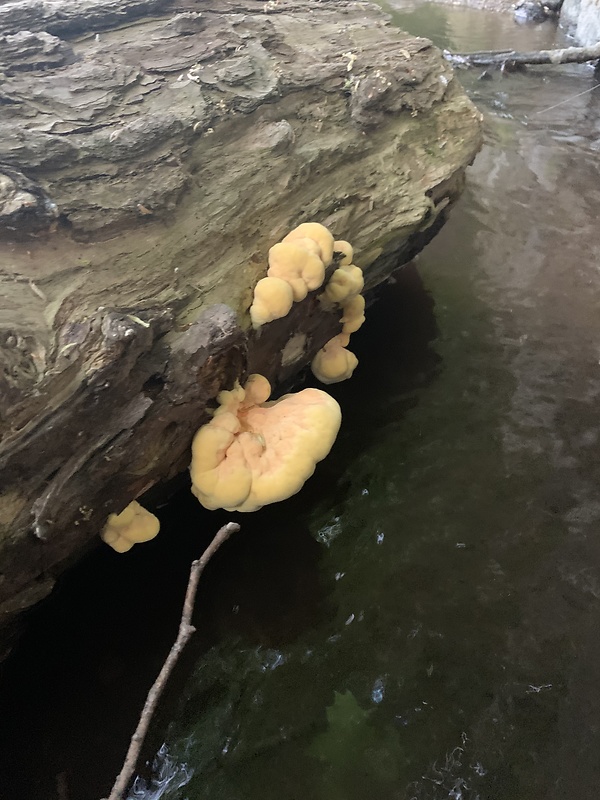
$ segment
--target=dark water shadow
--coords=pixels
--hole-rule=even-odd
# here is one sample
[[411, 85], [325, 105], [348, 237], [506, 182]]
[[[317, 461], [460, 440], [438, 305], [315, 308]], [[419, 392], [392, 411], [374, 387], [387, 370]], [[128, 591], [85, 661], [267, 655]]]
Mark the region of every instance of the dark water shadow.
[[352, 381], [330, 388], [344, 409], [343, 431], [332, 452], [300, 494], [286, 502], [250, 515], [204, 511], [186, 489], [159, 511], [162, 532], [157, 539], [122, 556], [101, 545], [61, 578], [50, 598], [31, 614], [28, 629], [7, 664], [0, 687], [0, 751], [3, 799], [14, 800], [57, 798], [58, 784], [67, 786], [69, 800], [92, 800], [104, 795], [119, 769], [146, 694], [175, 638], [191, 561], [200, 554], [215, 531], [228, 520], [237, 518], [243, 530], [225, 544], [206, 570], [197, 597], [195, 621], [198, 630], [187, 647], [163, 699], [146, 749], [148, 758], [158, 748], [181, 688], [204, 652], [222, 637], [238, 637], [244, 646], [278, 647], [292, 641], [302, 632], [315, 627], [329, 612], [329, 587], [323, 584], [317, 568], [322, 549], [309, 532], [306, 512], [320, 502], [331, 506], [349, 490], [339, 479], [340, 468], [359, 456], [372, 437], [385, 436], [385, 427], [416, 403], [414, 391], [435, 377], [439, 359], [429, 345], [437, 333], [432, 303], [413, 264], [401, 270], [370, 309], [368, 325], [351, 339], [361, 364]]

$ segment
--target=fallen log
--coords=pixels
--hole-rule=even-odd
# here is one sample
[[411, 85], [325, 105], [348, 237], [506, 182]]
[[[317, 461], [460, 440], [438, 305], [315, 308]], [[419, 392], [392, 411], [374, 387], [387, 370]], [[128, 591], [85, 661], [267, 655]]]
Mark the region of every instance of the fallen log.
[[464, 173], [481, 143], [481, 116], [431, 42], [395, 30], [374, 4], [344, 0], [202, 0], [11, 0], [0, 4], [0, 154], [0, 660], [10, 645], [5, 632], [19, 613], [46, 595], [63, 568], [94, 542], [108, 515], [188, 468], [193, 432], [206, 421], [216, 394], [251, 372], [262, 372], [275, 387], [291, 380], [340, 328], [339, 315], [324, 310], [313, 293], [259, 333], [251, 330], [248, 310], [256, 282], [265, 275], [267, 250], [300, 221], [319, 221], [353, 244], [369, 289], [421, 249], [440, 227], [464, 184]]
[[510, 50], [479, 51], [468, 53], [453, 53], [447, 50], [443, 51], [444, 58], [454, 65], [463, 67], [484, 66], [508, 66], [577, 63], [583, 63], [600, 59], [600, 42], [590, 47], [574, 47], [528, 52], [521, 52]]

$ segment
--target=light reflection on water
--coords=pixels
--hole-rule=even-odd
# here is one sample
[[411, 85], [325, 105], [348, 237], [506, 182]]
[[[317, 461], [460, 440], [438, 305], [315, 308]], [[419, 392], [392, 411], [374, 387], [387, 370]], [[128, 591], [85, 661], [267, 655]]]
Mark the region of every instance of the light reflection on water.
[[178, 763], [171, 758], [166, 744], [163, 744], [159, 749], [152, 763], [152, 777], [147, 781], [137, 775], [126, 800], [159, 800], [169, 795], [171, 796], [190, 782], [194, 772], [184, 763]]
[[[228, 800], [366, 800], [442, 800], [563, 800], [596, 800], [600, 776], [600, 636], [600, 467], [598, 462], [600, 373], [600, 264], [599, 95], [593, 92], [574, 98], [595, 81], [585, 67], [549, 68], [479, 83], [471, 72], [460, 76], [486, 113], [486, 145], [470, 172], [467, 192], [446, 227], [413, 266], [399, 274], [352, 343], [361, 363], [352, 381], [332, 388], [344, 408], [344, 427], [334, 450], [299, 497], [240, 520], [244, 528], [202, 578], [197, 629], [161, 707], [148, 751], [167, 741], [152, 783], [138, 782], [135, 797]], [[92, 677], [59, 661], [52, 669], [54, 707], [29, 686], [20, 700], [24, 729], [10, 735], [26, 743], [18, 778], [36, 798], [52, 797], [51, 782], [58, 771], [71, 768], [70, 800], [98, 797], [116, 773], [144, 692], [170, 644], [189, 561], [197, 552], [196, 528], [214, 531], [228, 516], [203, 514], [188, 498], [164, 513], [163, 535], [126, 561], [101, 553], [102, 567], [116, 571], [103, 587], [97, 562], [81, 579], [85, 627], [93, 630], [85, 657], [93, 666]], [[495, 14], [432, 6], [396, 17], [406, 27], [456, 49], [547, 46], [553, 28], [524, 29]], [[127, 582], [129, 594], [139, 598], [138, 619], [119, 629]], [[169, 534], [185, 539], [179, 554], [167, 546]], [[105, 763], [90, 765], [91, 743]], [[88, 742], [78, 733], [92, 721]], [[86, 635], [76, 625], [73, 640]]]

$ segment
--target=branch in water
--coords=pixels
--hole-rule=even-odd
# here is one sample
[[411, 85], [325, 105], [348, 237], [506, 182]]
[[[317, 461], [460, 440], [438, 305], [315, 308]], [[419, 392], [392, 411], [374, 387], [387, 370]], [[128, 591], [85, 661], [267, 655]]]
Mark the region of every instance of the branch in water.
[[535, 52], [519, 52], [512, 50], [486, 51], [480, 51], [469, 53], [452, 53], [446, 50], [442, 53], [446, 59], [455, 65], [468, 67], [475, 66], [492, 66], [538, 64], [549, 64], [582, 63], [600, 59], [600, 42], [590, 47], [571, 47], [559, 49], [534, 51]]
[[158, 676], [149, 691], [136, 729], [132, 736], [124, 764], [112, 788], [108, 800], [121, 800], [128, 786], [136, 766], [151, 720], [168, 679], [185, 645], [195, 629], [191, 624], [191, 619], [200, 576], [211, 558], [230, 535], [240, 530], [240, 525], [230, 522], [221, 528], [200, 558], [192, 563], [178, 634]]

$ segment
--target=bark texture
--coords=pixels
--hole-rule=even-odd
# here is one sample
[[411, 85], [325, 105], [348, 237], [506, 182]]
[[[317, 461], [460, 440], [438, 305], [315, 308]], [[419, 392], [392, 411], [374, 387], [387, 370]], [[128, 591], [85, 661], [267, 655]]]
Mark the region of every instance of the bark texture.
[[465, 96], [450, 67], [428, 40], [412, 38], [390, 27], [376, 6], [364, 2], [303, 0], [19, 0], [0, 4], [0, 625], [47, 593], [65, 563], [92, 542], [109, 514], [187, 467], [190, 441], [217, 392], [250, 371], [260, 371], [276, 384], [290, 379], [339, 328], [338, 315], [323, 312], [314, 293], [258, 335], [249, 330], [248, 310], [254, 284], [265, 274], [267, 249], [300, 221], [318, 220], [355, 245], [357, 260], [372, 287], [421, 248], [443, 222], [480, 143], [480, 115]]

